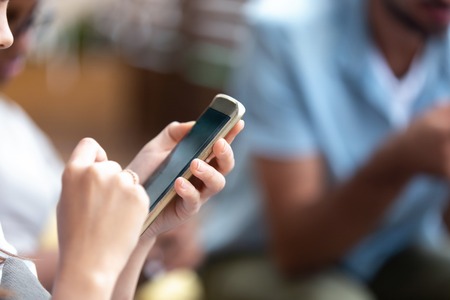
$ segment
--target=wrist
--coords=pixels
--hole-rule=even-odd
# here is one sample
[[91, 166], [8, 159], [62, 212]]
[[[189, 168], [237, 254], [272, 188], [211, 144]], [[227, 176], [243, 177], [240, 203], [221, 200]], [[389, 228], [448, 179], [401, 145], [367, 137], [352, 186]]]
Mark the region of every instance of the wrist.
[[407, 181], [417, 173], [417, 169], [414, 163], [414, 160], [410, 159], [410, 156], [406, 150], [405, 145], [404, 137], [399, 135], [391, 138], [378, 152], [375, 156], [375, 163], [381, 165], [384, 172], [383, 177], [390, 181], [393, 180]]
[[77, 260], [72, 263], [59, 266], [53, 290], [53, 299], [110, 299], [118, 276], [118, 272], [111, 272], [106, 269], [96, 269], [81, 260]]
[[148, 237], [144, 235], [140, 239], [137, 245], [129, 259], [127, 264], [124, 269], [120, 275], [119, 279], [115, 287], [114, 292], [112, 299], [133, 299], [133, 295], [134, 295], [141, 271], [150, 250], [154, 244], [156, 239], [155, 237]]

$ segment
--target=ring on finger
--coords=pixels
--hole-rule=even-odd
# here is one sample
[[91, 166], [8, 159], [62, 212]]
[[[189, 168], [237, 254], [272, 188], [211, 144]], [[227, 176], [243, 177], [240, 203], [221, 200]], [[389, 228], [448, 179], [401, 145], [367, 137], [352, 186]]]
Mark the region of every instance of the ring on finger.
[[139, 182], [139, 177], [135, 172], [130, 169], [125, 169], [122, 171], [129, 174], [133, 177], [132, 178], [134, 184], [138, 184]]

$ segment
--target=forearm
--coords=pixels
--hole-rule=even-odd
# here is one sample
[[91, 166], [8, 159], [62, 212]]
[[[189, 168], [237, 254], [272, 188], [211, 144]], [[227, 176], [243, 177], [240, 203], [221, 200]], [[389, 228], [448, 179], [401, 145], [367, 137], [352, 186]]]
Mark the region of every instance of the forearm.
[[[320, 200], [312, 201], [289, 208], [285, 206], [285, 210], [272, 224], [273, 248], [280, 266], [289, 274], [294, 274], [315, 269], [338, 260], [342, 256], [363, 237], [375, 227], [386, 210], [406, 185], [411, 177], [411, 172], [397, 165], [394, 154], [389, 147], [381, 150], [349, 180], [322, 196]], [[272, 195], [272, 203], [276, 203], [279, 199]]]
[[80, 261], [69, 260], [65, 263], [60, 263], [57, 274], [54, 286], [52, 299], [58, 300], [59, 299], [84, 299], [89, 300], [108, 299], [134, 299], [134, 295], [140, 272], [148, 254], [155, 241], [155, 238], [142, 238], [139, 242], [119, 276], [115, 275], [117, 273], [102, 267], [99, 272]]
[[117, 277], [114, 272], [102, 271], [97, 271], [84, 265], [83, 261], [71, 261], [70, 265], [60, 266], [56, 276], [52, 293], [52, 299], [57, 300], [61, 299], [64, 300], [78, 299], [95, 300], [109, 300], [111, 297]]
[[450, 234], [450, 202], [447, 206], [447, 208], [444, 215], [444, 220], [448, 231]]
[[133, 252], [127, 264], [124, 269], [121, 273], [117, 281], [113, 294], [112, 299], [119, 300], [130, 300], [134, 299], [136, 288], [142, 268], [150, 251], [154, 244], [157, 238], [149, 238], [145, 237], [142, 238]]

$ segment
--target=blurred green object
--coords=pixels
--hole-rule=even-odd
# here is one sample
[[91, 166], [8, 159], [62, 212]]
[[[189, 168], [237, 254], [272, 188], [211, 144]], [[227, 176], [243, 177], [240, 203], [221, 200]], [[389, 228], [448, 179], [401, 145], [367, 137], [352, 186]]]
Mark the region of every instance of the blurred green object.
[[110, 52], [108, 51], [113, 51], [113, 45], [109, 38], [105, 36], [96, 30], [92, 23], [92, 21], [89, 17], [81, 20], [75, 24], [67, 29], [64, 33], [65, 38], [68, 42], [69, 52], [80, 56], [87, 52], [100, 50]]
[[230, 71], [234, 53], [231, 48], [223, 47], [215, 44], [205, 43], [198, 43], [187, 49], [182, 63], [181, 70], [182, 75], [190, 82], [202, 86], [215, 89], [222, 89], [228, 78]]

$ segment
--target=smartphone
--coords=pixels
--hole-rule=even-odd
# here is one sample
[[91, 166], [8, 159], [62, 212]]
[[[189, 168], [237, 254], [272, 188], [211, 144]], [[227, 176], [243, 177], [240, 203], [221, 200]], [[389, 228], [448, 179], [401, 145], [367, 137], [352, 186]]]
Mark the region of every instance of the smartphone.
[[192, 128], [186, 135], [175, 147], [143, 185], [150, 198], [150, 210], [142, 230], [142, 233], [151, 225], [164, 208], [176, 195], [174, 188], [174, 182], [179, 177], [183, 177], [189, 179], [192, 175], [189, 169], [191, 162], [196, 158], [204, 160], [211, 156], [212, 151], [212, 147], [218, 139], [226, 136], [227, 134], [242, 117], [245, 112], [244, 106], [238, 101], [229, 96], [222, 94], [217, 94], [210, 104], [199, 117]]

